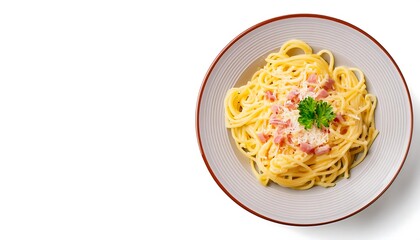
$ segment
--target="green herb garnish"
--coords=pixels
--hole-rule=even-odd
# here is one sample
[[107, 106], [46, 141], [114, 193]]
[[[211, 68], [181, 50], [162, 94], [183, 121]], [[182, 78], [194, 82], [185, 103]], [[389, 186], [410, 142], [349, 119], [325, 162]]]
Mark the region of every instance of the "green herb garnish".
[[300, 115], [298, 119], [298, 122], [306, 128], [304, 129], [310, 129], [314, 123], [316, 117], [315, 114], [317, 103], [312, 97], [308, 97], [300, 101], [300, 102], [298, 106], [299, 113]]
[[314, 123], [318, 128], [329, 127], [329, 124], [335, 117], [332, 106], [328, 103], [324, 101], [316, 101], [311, 97], [307, 97], [301, 101], [298, 106], [299, 114], [298, 122], [303, 125], [306, 130], [311, 128]]

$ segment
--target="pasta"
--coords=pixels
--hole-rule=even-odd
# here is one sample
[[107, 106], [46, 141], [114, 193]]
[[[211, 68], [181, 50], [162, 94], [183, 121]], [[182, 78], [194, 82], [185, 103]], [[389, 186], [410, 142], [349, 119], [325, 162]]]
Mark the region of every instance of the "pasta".
[[377, 102], [376, 97], [367, 91], [364, 74], [360, 69], [341, 66], [335, 67], [333, 54], [326, 49], [315, 53], [308, 44], [300, 40], [291, 40], [284, 43], [278, 52], [269, 54], [264, 67], [256, 71], [246, 85], [229, 89], [224, 101], [226, 126], [230, 131], [238, 149], [249, 158], [253, 172], [263, 185], [267, 185], [270, 181], [285, 187], [296, 189], [308, 189], [314, 186], [333, 187], [339, 177], [349, 178], [351, 169], [363, 161], [378, 132], [375, 127], [374, 114]]

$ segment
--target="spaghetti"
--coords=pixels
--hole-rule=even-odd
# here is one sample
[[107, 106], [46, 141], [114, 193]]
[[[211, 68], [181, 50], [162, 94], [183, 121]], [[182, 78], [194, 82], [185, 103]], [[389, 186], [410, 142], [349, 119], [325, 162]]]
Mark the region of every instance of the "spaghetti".
[[[326, 49], [315, 53], [307, 43], [299, 40], [290, 40], [282, 45], [279, 51], [268, 55], [265, 66], [257, 71], [246, 85], [229, 89], [225, 99], [225, 109], [226, 127], [229, 128], [239, 150], [249, 158], [254, 173], [262, 184], [266, 185], [271, 181], [285, 187], [297, 189], [308, 189], [314, 186], [332, 187], [339, 177], [349, 178], [351, 169], [363, 161], [378, 132], [375, 127], [374, 114], [377, 101], [375, 96], [367, 92], [364, 74], [358, 68], [334, 67], [334, 55]], [[305, 107], [312, 110], [305, 110], [310, 117], [305, 119], [304, 112]], [[310, 118], [318, 118], [322, 124]], [[297, 50], [304, 53], [295, 54]], [[329, 115], [323, 114], [329, 111]]]

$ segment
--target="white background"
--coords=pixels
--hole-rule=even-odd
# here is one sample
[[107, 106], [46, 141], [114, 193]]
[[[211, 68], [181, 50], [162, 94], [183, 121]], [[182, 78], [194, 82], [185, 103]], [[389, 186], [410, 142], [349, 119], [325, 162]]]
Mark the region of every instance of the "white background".
[[295, 13], [314, 13], [332, 16], [354, 24], [369, 33], [387, 49], [401, 68], [411, 92], [415, 118], [420, 110], [418, 60], [420, 54], [418, 25], [420, 21], [417, 1], [338, 1], [334, 0], [212, 1], [107, 1], [0, 1], [0, 239], [269, 239], [419, 239], [420, 205], [419, 121], [416, 117], [412, 147], [404, 167], [394, 183], [382, 197], [364, 211], [340, 222], [316, 227], [291, 227], [270, 222], [257, 217], [238, 206], [219, 188], [210, 175], [201, 157], [196, 139], [195, 116], [197, 98], [204, 75], [215, 57], [230, 40], [252, 25], [273, 17]]

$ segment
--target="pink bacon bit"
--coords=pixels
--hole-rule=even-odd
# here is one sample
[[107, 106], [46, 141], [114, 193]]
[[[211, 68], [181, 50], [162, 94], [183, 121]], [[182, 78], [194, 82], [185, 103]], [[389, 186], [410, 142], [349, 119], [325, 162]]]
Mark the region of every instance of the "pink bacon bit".
[[334, 89], [333, 84], [334, 86], [335, 81], [332, 79], [330, 78], [324, 83], [323, 88], [328, 91], [329, 90], [330, 90]]
[[265, 92], [265, 95], [267, 98], [268, 99], [271, 101], [275, 101], [276, 100], [276, 96], [270, 91], [269, 90]]
[[278, 146], [284, 146], [286, 142], [286, 138], [282, 135], [279, 135], [275, 136], [273, 142], [275, 143], [280, 145]]
[[283, 129], [279, 127], [273, 137], [274, 137], [273, 141], [275, 144], [279, 144], [279, 146], [284, 146], [286, 142], [286, 137], [284, 136]]
[[278, 126], [283, 129], [289, 127], [291, 124], [291, 120], [289, 119], [285, 121], [286, 120], [279, 119], [275, 116], [277, 115], [272, 114], [270, 117], [269, 123], [273, 125]]
[[287, 135], [287, 139], [289, 144], [292, 144], [293, 142], [293, 138], [292, 140], [293, 135], [290, 133], [288, 134]]
[[295, 90], [291, 90], [288, 94], [287, 98], [288, 100], [292, 100], [299, 96], [299, 92], [298, 91], [294, 89]]
[[300, 94], [298, 90], [294, 89], [295, 90], [292, 90], [288, 93], [287, 98], [289, 100], [293, 103], [299, 103], [300, 101], [299, 96]]
[[281, 123], [280, 125], [279, 123], [279, 128], [280, 126], [284, 129], [285, 128], [291, 127], [291, 119], [287, 119], [285, 122], [284, 119]]
[[327, 144], [326, 145], [320, 146], [315, 149], [315, 155], [320, 155], [328, 153], [331, 151], [331, 147]]
[[297, 104], [292, 102], [293, 101], [286, 101], [284, 105], [284, 106], [290, 110], [298, 109], [297, 108]]
[[316, 97], [316, 100], [322, 99], [327, 97], [329, 94], [325, 89], [321, 89], [318, 93]]
[[278, 119], [276, 114], [272, 114], [270, 117], [269, 122], [269, 124], [276, 125], [278, 125], [281, 121], [282, 120]]
[[308, 154], [312, 154], [314, 151], [314, 147], [311, 145], [307, 143], [301, 143], [299, 147], [301, 148], [299, 149]]
[[279, 114], [281, 111], [282, 110], [279, 105], [275, 104], [274, 103], [271, 107], [271, 111], [275, 114]]
[[307, 80], [307, 82], [312, 83], [317, 83], [317, 74], [313, 73], [310, 75], [309, 76]]
[[345, 120], [342, 114], [341, 113], [337, 113], [336, 116], [337, 117], [333, 120], [336, 122], [345, 122]]
[[269, 137], [269, 135], [265, 134], [262, 132], [258, 133], [257, 132], [257, 136], [262, 143], [264, 143], [268, 141]]
[[292, 135], [290, 134], [285, 135], [284, 130], [289, 127], [291, 126], [291, 120], [289, 119], [285, 121], [280, 122], [282, 123], [280, 124], [279, 124], [273, 137], [274, 137], [273, 142], [277, 144], [279, 144], [279, 146], [284, 146], [286, 143], [287, 140], [290, 144], [292, 142], [292, 138], [291, 140]]

